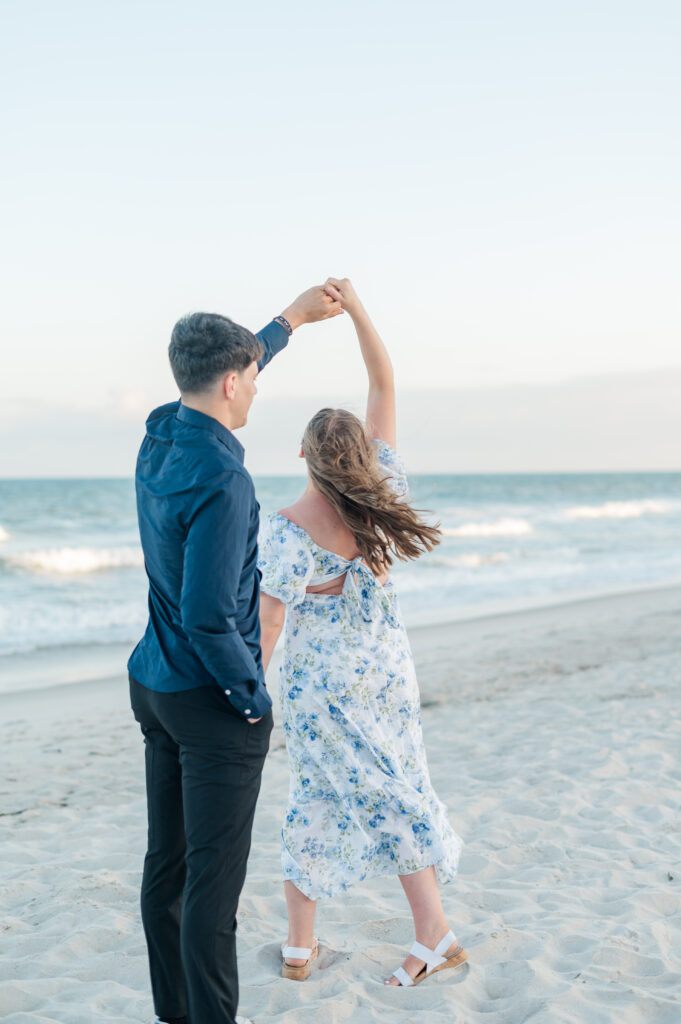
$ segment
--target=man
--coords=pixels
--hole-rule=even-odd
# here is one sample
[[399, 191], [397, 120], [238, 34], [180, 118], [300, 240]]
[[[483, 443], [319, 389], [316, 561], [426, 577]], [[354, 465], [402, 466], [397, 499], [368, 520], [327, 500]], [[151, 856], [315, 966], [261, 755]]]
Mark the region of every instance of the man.
[[131, 704], [145, 738], [148, 815], [148, 849], [144, 864], [141, 903], [157, 1019], [168, 1024], [234, 1024], [237, 1007], [236, 910], [245, 876], [254, 812], [272, 724], [271, 706], [261, 662], [259, 622], [259, 575], [256, 567], [258, 511], [252, 480], [243, 465], [243, 448], [231, 432], [245, 424], [256, 389], [255, 376], [286, 345], [292, 330], [301, 324], [336, 316], [341, 307], [319, 287], [307, 290], [257, 335], [219, 315], [198, 313], [176, 323], [169, 348], [170, 363], [182, 399], [151, 412], [137, 462], [136, 485], [139, 526], [149, 584], [149, 623], [129, 662]]

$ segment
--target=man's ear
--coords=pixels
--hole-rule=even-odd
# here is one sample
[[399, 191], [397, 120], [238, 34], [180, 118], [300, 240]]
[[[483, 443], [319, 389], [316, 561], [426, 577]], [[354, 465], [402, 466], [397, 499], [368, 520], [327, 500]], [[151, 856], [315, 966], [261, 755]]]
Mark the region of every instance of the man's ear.
[[224, 397], [228, 400], [233, 400], [238, 389], [238, 375], [234, 372], [230, 372], [223, 380], [223, 391]]
[[298, 457], [304, 459], [305, 457], [304, 451], [302, 446], [301, 444], [299, 452]]

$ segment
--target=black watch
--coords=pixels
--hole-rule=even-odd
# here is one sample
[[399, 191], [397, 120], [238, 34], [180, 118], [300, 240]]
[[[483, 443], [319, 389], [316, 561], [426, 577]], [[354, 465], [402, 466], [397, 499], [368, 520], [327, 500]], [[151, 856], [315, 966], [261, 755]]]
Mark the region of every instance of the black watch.
[[289, 336], [291, 336], [293, 332], [293, 329], [287, 319], [280, 315], [273, 318], [274, 322], [276, 322], [283, 326]]

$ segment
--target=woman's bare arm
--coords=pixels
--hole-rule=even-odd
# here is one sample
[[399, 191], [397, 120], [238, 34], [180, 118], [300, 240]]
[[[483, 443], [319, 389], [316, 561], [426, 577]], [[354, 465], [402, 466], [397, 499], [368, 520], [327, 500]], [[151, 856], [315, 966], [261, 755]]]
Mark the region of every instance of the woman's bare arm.
[[369, 385], [366, 418], [366, 427], [370, 437], [382, 439], [394, 448], [396, 441], [396, 405], [393, 368], [387, 350], [349, 280], [329, 278], [325, 285], [326, 292], [333, 298], [341, 302], [342, 308], [350, 315], [356, 330], [362, 356], [367, 370]]
[[267, 671], [274, 649], [283, 627], [285, 619], [285, 605], [277, 599], [261, 591], [260, 598], [261, 644], [263, 671]]

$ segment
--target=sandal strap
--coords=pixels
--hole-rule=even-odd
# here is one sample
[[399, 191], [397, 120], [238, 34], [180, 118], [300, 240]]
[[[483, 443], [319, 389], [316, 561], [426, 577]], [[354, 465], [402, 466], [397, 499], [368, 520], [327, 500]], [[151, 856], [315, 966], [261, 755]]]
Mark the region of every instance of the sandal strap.
[[412, 955], [425, 962], [427, 973], [446, 962], [446, 958], [442, 955], [450, 946], [456, 942], [454, 934], [449, 930], [448, 933], [441, 939], [433, 950], [418, 942], [414, 943], [410, 951]]
[[393, 976], [397, 978], [401, 986], [406, 987], [413, 986], [414, 982], [404, 968], [400, 966], [393, 972]]
[[282, 950], [282, 956], [286, 959], [303, 959], [308, 960], [312, 954], [312, 948], [308, 948], [285, 946]]
[[450, 930], [436, 946], [434, 952], [441, 956], [444, 955], [451, 945], [455, 945], [457, 941], [454, 933]]

